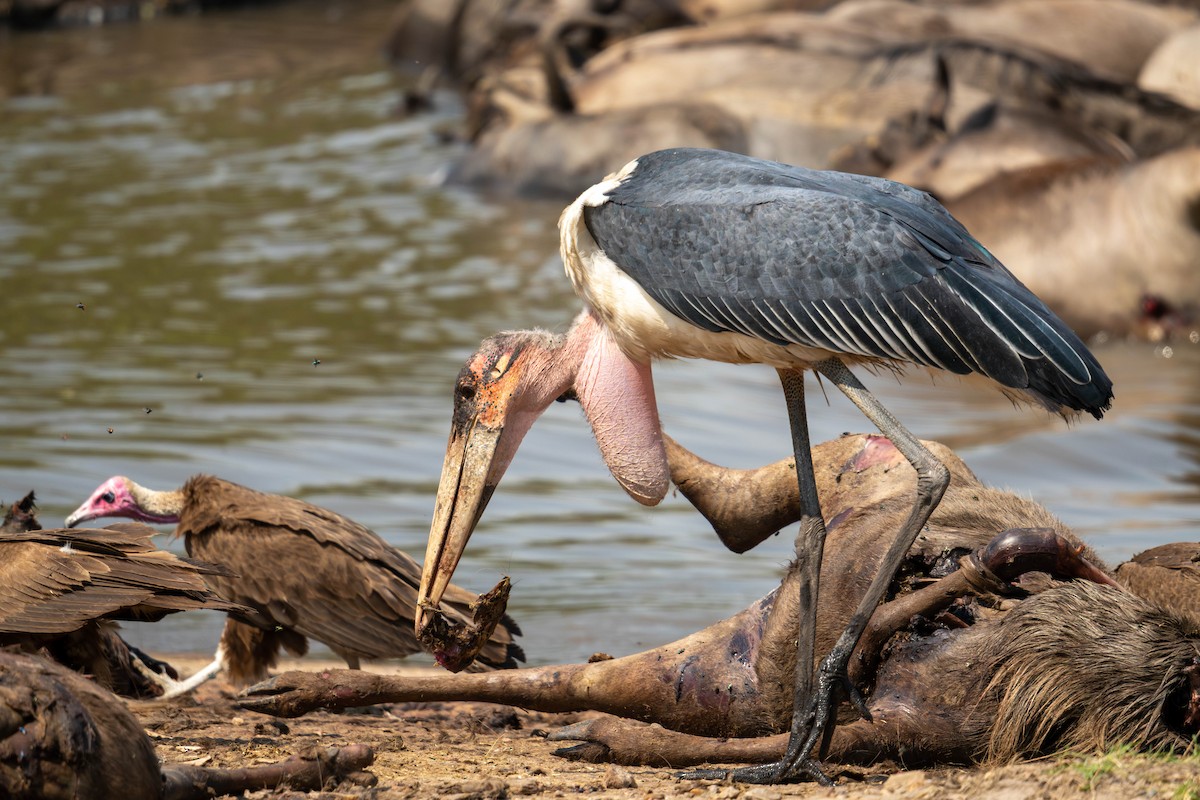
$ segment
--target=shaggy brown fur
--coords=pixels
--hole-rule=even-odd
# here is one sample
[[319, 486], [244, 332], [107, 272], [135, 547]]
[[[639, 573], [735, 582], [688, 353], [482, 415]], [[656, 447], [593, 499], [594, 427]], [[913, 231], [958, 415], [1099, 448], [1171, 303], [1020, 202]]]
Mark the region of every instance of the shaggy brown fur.
[[220, 642], [225, 658], [224, 664], [229, 682], [236, 686], [245, 686], [265, 679], [277, 663], [282, 650], [295, 657], [301, 657], [309, 651], [306, 637], [288, 629], [268, 630], [243, 623], [230, 616], [222, 632]]
[[135, 719], [119, 700], [102, 688], [72, 672], [43, 659], [0, 651], [0, 795], [15, 799], [122, 798], [126, 800], [159, 800], [161, 779], [155, 749]]
[[1080, 583], [1055, 588], [1020, 604], [1001, 621], [991, 639], [1002, 646], [982, 653], [981, 675], [991, 677], [979, 693], [982, 698], [968, 722], [973, 734], [988, 745], [982, 755], [995, 762], [1062, 751], [1099, 752], [1127, 742], [1149, 750], [1189, 750], [1198, 731], [1194, 721], [1184, 721], [1195, 704], [1191, 676], [1200, 660], [1200, 642], [1188, 622], [1175, 613], [1106, 587]]

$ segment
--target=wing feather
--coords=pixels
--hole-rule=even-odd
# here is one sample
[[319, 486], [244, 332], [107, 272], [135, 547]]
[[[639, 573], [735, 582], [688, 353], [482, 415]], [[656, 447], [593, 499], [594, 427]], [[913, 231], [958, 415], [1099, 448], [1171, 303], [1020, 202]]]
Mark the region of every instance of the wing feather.
[[858, 300], [858, 305], [863, 309], [859, 317], [868, 321], [877, 331], [878, 341], [887, 343], [888, 351], [897, 360], [919, 363], [919, 359], [912, 345], [911, 341], [901, 329], [896, 327], [896, 322], [884, 312], [874, 297], [866, 297]]
[[231, 609], [237, 607], [215, 596], [204, 581], [203, 569], [152, 546], [150, 537], [155, 531], [143, 525], [127, 524], [118, 529], [86, 530], [45, 530], [0, 535], [0, 645], [18, 634], [48, 636], [71, 632], [96, 619], [155, 619], [171, 611], [199, 608]]
[[[189, 553], [201, 559], [225, 565], [235, 576], [210, 578], [210, 582], [224, 596], [251, 609], [235, 617], [248, 624], [268, 628], [279, 626], [324, 643], [340, 654], [368, 658], [402, 657], [420, 651], [412, 625], [421, 568], [411, 556], [388, 544], [372, 530], [337, 513], [294, 498], [260, 492], [209, 476], [197, 476], [184, 485], [185, 507], [176, 533], [186, 537]], [[524, 658], [511, 636], [519, 630], [507, 617], [481, 655], [492, 666], [516, 666], [515, 658]], [[477, 596], [452, 585], [447, 591], [442, 607], [450, 614], [469, 620], [468, 606]]]
[[738, 333], [777, 344], [820, 348], [865, 358], [910, 361], [959, 373], [979, 372], [1014, 390], [1026, 391], [1050, 405], [1101, 415], [1111, 402], [1111, 382], [1080, 340], [928, 194], [882, 179], [805, 169], [717, 151], [678, 149], [649, 154], [598, 204], [583, 207], [583, 224], [604, 253], [657, 302], [680, 319], [708, 331]]

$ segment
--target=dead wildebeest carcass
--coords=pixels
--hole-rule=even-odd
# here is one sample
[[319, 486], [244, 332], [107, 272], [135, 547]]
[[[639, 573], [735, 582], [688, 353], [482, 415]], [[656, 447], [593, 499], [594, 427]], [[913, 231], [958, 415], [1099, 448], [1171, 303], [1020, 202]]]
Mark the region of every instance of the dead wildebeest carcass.
[[0, 796], [14, 800], [54, 800], [58, 798], [123, 798], [127, 800], [195, 800], [253, 790], [278, 788], [317, 789], [346, 780], [369, 784], [375, 777], [361, 771], [373, 761], [371, 748], [361, 745], [338, 747], [312, 747], [280, 763], [239, 769], [216, 769], [183, 764], [159, 764], [153, 744], [121, 700], [97, 684], [47, 659], [0, 650]]
[[[851, 664], [849, 680], [864, 699], [870, 720], [846, 716], [827, 743], [828, 759], [849, 763], [892, 758], [906, 765], [997, 760], [1059, 751], [1102, 749], [1123, 742], [1150, 749], [1186, 748], [1200, 728], [1200, 636], [1182, 613], [1153, 604], [1117, 585], [1086, 546], [1046, 510], [1030, 500], [984, 486], [950, 450], [930, 443], [953, 473], [949, 490], [897, 576], [889, 601], [877, 610]], [[567, 727], [550, 738], [583, 742], [558, 753], [566, 757], [668, 766], [777, 760], [784, 751], [789, 724], [798, 592], [790, 573], [777, 590], [737, 615], [665, 647], [609, 661], [485, 674], [406, 677], [336, 671], [284, 673], [247, 691], [246, 708], [291, 717], [313, 710], [406, 701], [471, 700], [504, 703], [542, 711], [600, 710], [615, 715]], [[830, 532], [822, 569], [817, 652], [823, 652], [843, 627], [880, 561], [881, 541], [901, 522], [911, 502], [911, 468], [885, 438], [849, 435], [814, 448], [818, 486]], [[719, 470], [669, 442], [673, 479], [719, 528], [728, 544], [745, 550], [788, 521], [796, 486], [786, 461], [750, 474]], [[753, 488], [756, 504], [737, 497], [738, 488]]]

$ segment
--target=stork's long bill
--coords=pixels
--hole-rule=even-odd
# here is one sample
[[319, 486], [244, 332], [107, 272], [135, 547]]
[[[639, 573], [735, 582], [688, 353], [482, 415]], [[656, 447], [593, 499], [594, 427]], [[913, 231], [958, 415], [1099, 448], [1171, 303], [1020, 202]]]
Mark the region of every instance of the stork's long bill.
[[418, 636], [428, 623], [428, 610], [436, 609], [487, 504], [524, 437], [538, 416], [556, 399], [573, 391], [589, 420], [603, 456], [614, 476], [631, 496], [643, 504], [654, 505], [664, 497], [670, 481], [649, 366], [624, 356], [605, 330], [587, 311], [579, 316], [566, 337], [536, 330], [502, 333], [485, 340], [461, 371], [456, 382], [453, 418], [424, 563], [415, 619]]

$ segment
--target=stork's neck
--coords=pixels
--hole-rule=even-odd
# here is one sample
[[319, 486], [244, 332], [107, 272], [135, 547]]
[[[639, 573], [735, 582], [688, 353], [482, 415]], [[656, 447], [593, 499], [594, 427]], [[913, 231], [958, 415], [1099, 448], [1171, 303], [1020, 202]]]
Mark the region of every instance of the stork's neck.
[[578, 375], [594, 339], [602, 333], [601, 324], [586, 309], [577, 316], [566, 334], [547, 334], [542, 350], [547, 357], [542, 363], [540, 368], [531, 373], [526, 390], [533, 399], [531, 406], [543, 408], [571, 390], [577, 390]]
[[182, 490], [159, 491], [146, 488], [130, 480], [127, 484], [131, 496], [134, 500], [141, 517], [146, 521], [161, 523], [177, 523], [183, 510], [185, 501]]
[[664, 497], [669, 486], [669, 473], [656, 404], [650, 364], [633, 360], [622, 351], [607, 328], [589, 311], [584, 311], [576, 320], [563, 345], [562, 363], [573, 364], [575, 392], [590, 424], [602, 455], [611, 472], [628, 494], [642, 504], [655, 505]]

